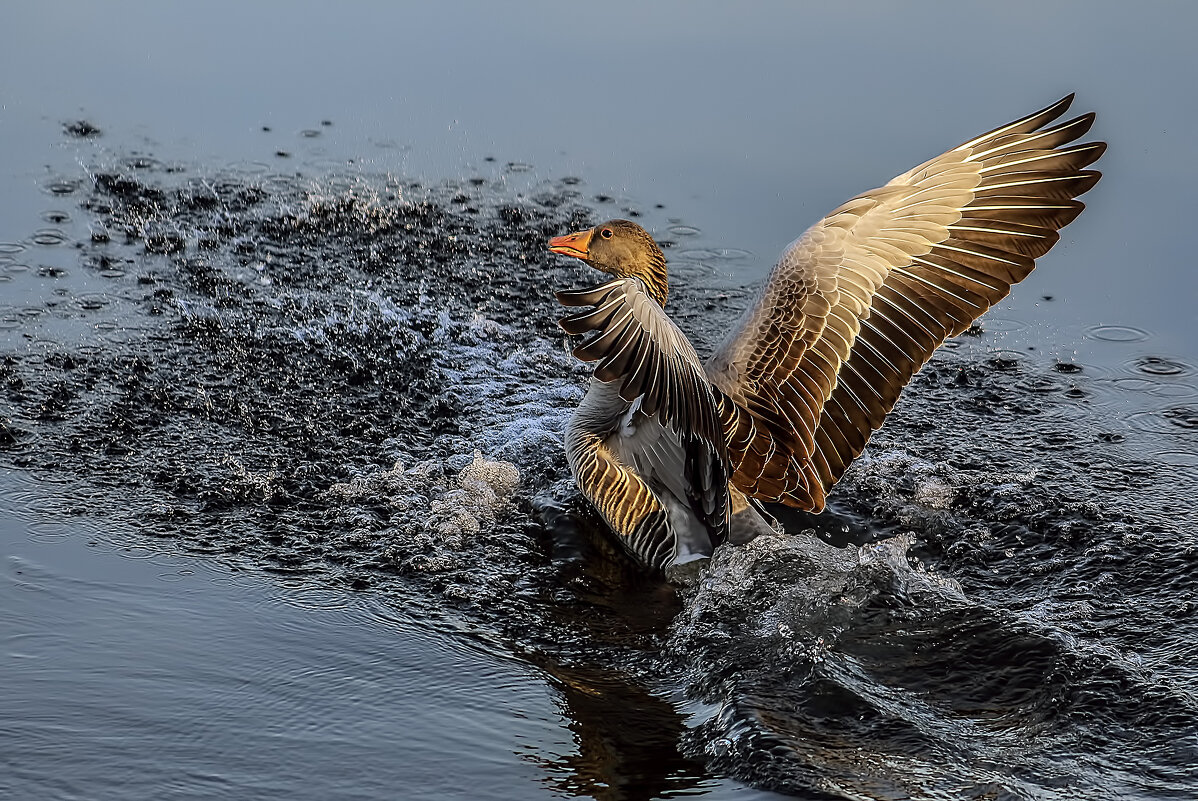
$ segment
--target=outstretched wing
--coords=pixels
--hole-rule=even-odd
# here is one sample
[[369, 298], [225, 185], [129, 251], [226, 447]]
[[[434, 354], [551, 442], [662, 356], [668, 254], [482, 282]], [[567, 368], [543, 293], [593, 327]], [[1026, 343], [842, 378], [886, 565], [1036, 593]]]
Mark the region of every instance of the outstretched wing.
[[1101, 173], [1084, 169], [1101, 156], [1106, 146], [1099, 142], [1068, 146], [1091, 128], [1093, 112], [1048, 128], [1072, 103], [1072, 94], [1049, 107], [976, 138], [840, 206], [789, 246], [765, 283], [761, 295], [706, 365], [707, 375], [721, 393], [716, 400], [726, 430], [734, 484], [750, 496], [817, 511], [823, 508], [825, 495], [881, 425], [905, 385], [942, 342], [961, 332], [1026, 276], [1059, 238], [1057, 232], [1085, 208], [1076, 198], [1097, 183]]
[[[659, 419], [677, 433], [683, 450], [683, 484], [690, 506], [718, 543], [726, 538], [728, 522], [727, 507], [728, 462], [724, 435], [714, 394], [692, 345], [636, 278], [620, 278], [586, 290], [557, 292], [557, 296], [562, 305], [592, 307], [561, 319], [558, 324], [569, 334], [594, 334], [572, 351], [580, 360], [597, 363], [594, 374], [599, 381], [618, 384], [620, 397], [631, 403], [638, 403], [640, 412]], [[613, 469], [606, 472], [616, 484], [619, 473]]]

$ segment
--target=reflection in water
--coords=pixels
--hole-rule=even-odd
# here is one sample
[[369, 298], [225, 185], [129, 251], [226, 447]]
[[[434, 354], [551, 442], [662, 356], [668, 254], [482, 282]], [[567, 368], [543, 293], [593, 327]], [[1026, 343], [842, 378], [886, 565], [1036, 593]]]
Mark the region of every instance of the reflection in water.
[[569, 587], [571, 601], [550, 607], [554, 628], [560, 631], [585, 631], [589, 646], [603, 652], [606, 664], [592, 661], [587, 654], [565, 654], [556, 662], [552, 647], [530, 653], [525, 642], [510, 643], [512, 648], [544, 671], [561, 694], [560, 707], [575, 740], [577, 753], [542, 760], [554, 788], [569, 795], [591, 797], [605, 801], [624, 801], [668, 797], [699, 787], [709, 778], [702, 761], [683, 756], [679, 746], [687, 729], [680, 713], [669, 702], [655, 696], [638, 683], [634, 673], [611, 666], [611, 654], [623, 651], [626, 662], [652, 661], [681, 605], [673, 588], [649, 578], [617, 550], [593, 511], [581, 504], [568, 506], [544, 499], [538, 513], [552, 535], [556, 570], [555, 586]]
[[542, 665], [562, 694], [562, 710], [575, 737], [578, 753], [545, 762], [551, 785], [567, 795], [592, 797], [601, 801], [634, 801], [675, 796], [702, 786], [708, 775], [703, 761], [682, 756], [680, 743], [686, 728], [678, 711], [669, 703], [653, 696], [620, 674], [599, 666], [576, 668], [549, 668]]

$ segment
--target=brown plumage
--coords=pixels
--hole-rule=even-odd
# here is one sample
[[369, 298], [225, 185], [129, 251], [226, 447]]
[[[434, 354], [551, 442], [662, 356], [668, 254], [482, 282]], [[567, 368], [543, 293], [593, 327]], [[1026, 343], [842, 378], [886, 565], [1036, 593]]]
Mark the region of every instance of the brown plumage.
[[[1102, 142], [1068, 146], [1089, 130], [1095, 116], [1091, 113], [1048, 128], [1071, 104], [1072, 94], [1045, 109], [973, 139], [840, 206], [790, 245], [767, 278], [757, 299], [704, 366], [662, 309], [668, 290], [664, 257], [650, 236], [634, 223], [618, 220], [550, 241], [552, 251], [580, 258], [617, 279], [589, 292], [561, 294], [563, 304], [595, 306], [561, 321], [568, 333], [597, 332], [574, 353], [598, 364], [591, 391], [606, 393], [608, 409], [577, 421], [614, 454], [625, 453], [621, 468], [654, 473], [653, 463], [622, 435], [620, 421], [665, 428], [683, 444], [701, 442], [715, 467], [702, 474], [708, 482], [726, 470], [731, 497], [707, 506], [713, 512], [730, 507], [751, 518], [749, 532], [762, 531], [762, 516], [738, 496], [820, 512], [828, 492], [882, 424], [906, 384], [942, 342], [960, 333], [1028, 274], [1084, 206], [1075, 198], [1094, 186], [1101, 174], [1087, 169], [1106, 149]], [[574, 470], [580, 486], [624, 541], [628, 538], [604, 508], [619, 507], [621, 490]], [[706, 521], [712, 547], [736, 520], [727, 525]], [[679, 539], [667, 524], [648, 539]], [[648, 491], [660, 504], [664, 488], [647, 481]], [[682, 501], [692, 491], [683, 481]]]

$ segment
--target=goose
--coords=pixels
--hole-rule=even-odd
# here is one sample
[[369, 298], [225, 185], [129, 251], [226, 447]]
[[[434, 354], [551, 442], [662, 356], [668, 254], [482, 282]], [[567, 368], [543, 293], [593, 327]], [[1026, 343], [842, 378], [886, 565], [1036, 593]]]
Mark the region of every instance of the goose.
[[778, 527], [762, 503], [778, 503], [815, 513], [823, 511], [828, 493], [882, 425], [906, 384], [946, 339], [960, 334], [1028, 274], [1085, 206], [1076, 199], [1095, 185], [1102, 173], [1086, 169], [1105, 152], [1105, 142], [1073, 143], [1091, 129], [1094, 112], [1053, 125], [1074, 101], [1072, 94], [1048, 107], [972, 139], [842, 204], [788, 246], [739, 320], [705, 363], [664, 309], [669, 292], [666, 259], [651, 235], [634, 222], [618, 219], [549, 240], [549, 251], [580, 260], [609, 277], [598, 286], [555, 293], [572, 312], [558, 321], [568, 335], [587, 335], [572, 354], [595, 367], [585, 395], [566, 428], [563, 445], [575, 483], [631, 557], [649, 570], [665, 572], [710, 556], [722, 542], [742, 543]]

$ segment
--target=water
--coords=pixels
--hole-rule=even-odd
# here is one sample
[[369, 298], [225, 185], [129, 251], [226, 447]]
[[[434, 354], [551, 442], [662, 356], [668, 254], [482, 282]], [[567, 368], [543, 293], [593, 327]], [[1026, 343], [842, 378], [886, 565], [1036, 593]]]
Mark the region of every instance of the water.
[[[833, 8], [614, 7], [583, 18], [549, 6], [376, 7], [208, 6], [202, 17], [159, 8], [18, 7], [4, 38], [5, 94], [5, 191], [0, 193], [0, 451], [4, 554], [0, 790], [6, 797], [475, 797], [652, 797], [1191, 798], [1198, 789], [1198, 704], [1193, 646], [1198, 366], [1183, 215], [1195, 167], [1183, 138], [1195, 122], [1183, 86], [1192, 69], [1189, 9], [1058, 6], [940, 20], [941, 6]], [[672, 312], [703, 350], [714, 342], [783, 244], [831, 206], [946, 147], [1075, 89], [1111, 146], [1088, 210], [1023, 286], [929, 364], [821, 516], [788, 515], [789, 535], [718, 553], [701, 583], [681, 593], [636, 576], [609, 553], [568, 482], [559, 436], [586, 376], [555, 331], [552, 289], [585, 281], [583, 269], [544, 253], [545, 238], [612, 215], [633, 215], [671, 245]], [[952, 99], [911, 113], [912, 90], [874, 85], [883, 73], [897, 86], [947, 86]], [[894, 39], [931, 42], [893, 66]], [[975, 29], [1017, 46], [978, 49]]]

